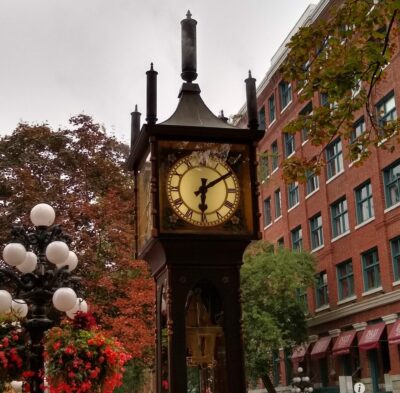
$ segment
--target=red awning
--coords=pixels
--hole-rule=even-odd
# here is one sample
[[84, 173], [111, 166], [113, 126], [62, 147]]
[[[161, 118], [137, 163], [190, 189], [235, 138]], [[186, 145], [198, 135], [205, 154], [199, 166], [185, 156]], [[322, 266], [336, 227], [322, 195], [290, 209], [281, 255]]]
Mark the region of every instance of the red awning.
[[368, 350], [372, 349], [379, 348], [379, 341], [382, 334], [386, 326], [384, 322], [380, 323], [379, 323], [367, 326], [367, 327], [363, 332], [359, 342], [359, 349], [362, 350]]
[[400, 342], [400, 320], [397, 320], [393, 325], [391, 329], [390, 333], [388, 337], [388, 340], [390, 344], [399, 344]]
[[304, 361], [309, 345], [310, 344], [303, 344], [305, 345], [301, 345], [294, 348], [291, 358], [292, 362], [300, 362]]
[[331, 336], [327, 336], [319, 339], [315, 344], [311, 352], [311, 357], [315, 359], [321, 358], [325, 357], [331, 340]]
[[335, 343], [332, 349], [332, 355], [335, 356], [349, 354], [351, 345], [356, 335], [356, 331], [354, 330], [350, 330], [352, 331], [345, 331], [340, 334]]

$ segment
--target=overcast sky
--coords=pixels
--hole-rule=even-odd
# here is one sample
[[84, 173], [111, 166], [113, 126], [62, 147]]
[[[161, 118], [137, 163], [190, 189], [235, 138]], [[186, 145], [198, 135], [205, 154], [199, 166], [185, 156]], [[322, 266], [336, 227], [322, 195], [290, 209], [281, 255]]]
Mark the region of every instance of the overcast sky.
[[34, 122], [46, 121], [54, 128], [68, 124], [69, 117], [83, 112], [92, 116], [125, 143], [129, 141], [130, 113], [137, 103], [144, 121], [145, 115], [146, 73], [151, 61], [158, 72], [158, 117], [160, 122], [169, 117], [176, 108], [178, 94], [182, 81], [180, 77], [181, 68], [180, 23], [189, 8], [197, 22], [198, 61], [198, 80], [204, 101], [216, 115], [222, 108], [227, 116], [237, 112], [245, 101], [245, 80], [249, 68], [260, 83], [270, 64], [270, 59], [309, 4], [318, 0], [61, 0], [0, 0], [0, 134], [12, 133], [19, 121]]

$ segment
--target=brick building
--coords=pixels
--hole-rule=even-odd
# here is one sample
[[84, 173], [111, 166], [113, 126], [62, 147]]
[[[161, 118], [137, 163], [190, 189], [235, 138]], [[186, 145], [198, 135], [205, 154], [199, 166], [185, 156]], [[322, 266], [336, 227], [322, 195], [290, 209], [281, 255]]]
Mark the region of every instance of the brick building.
[[[260, 118], [265, 125], [265, 136], [259, 145], [259, 153], [267, 153], [260, 158], [262, 225], [264, 239], [293, 249], [302, 248], [314, 253], [318, 261], [315, 288], [310, 288], [304, 296], [309, 308], [309, 341], [301, 348], [281, 350], [277, 355], [274, 375], [275, 385], [285, 387], [290, 383], [293, 368], [299, 365], [305, 367], [316, 387], [324, 391], [338, 391], [342, 376], [352, 376], [354, 381], [365, 382], [368, 392], [389, 391], [400, 393], [400, 147], [393, 153], [371, 147], [371, 157], [359, 168], [346, 157], [346, 141], [337, 138], [328, 145], [325, 152], [326, 167], [319, 176], [310, 176], [305, 184], [286, 184], [282, 178], [281, 160], [292, 155], [315, 157], [321, 150], [307, 142], [307, 133], [291, 135], [282, 132], [284, 125], [300, 113], [305, 113], [324, 103], [324, 97], [316, 95], [308, 102], [300, 102], [295, 91], [295, 82], [284, 82], [277, 71], [287, 52], [285, 45], [299, 27], [324, 17], [333, 0], [321, 0], [318, 5], [310, 5], [272, 60], [270, 68], [257, 89]], [[400, 55], [397, 51], [388, 67], [386, 79], [380, 83], [373, 95], [376, 110], [386, 119], [395, 119], [400, 106]], [[368, 123], [367, 116], [361, 111], [355, 114], [354, 133], [361, 132]], [[245, 118], [245, 107], [240, 112]]]

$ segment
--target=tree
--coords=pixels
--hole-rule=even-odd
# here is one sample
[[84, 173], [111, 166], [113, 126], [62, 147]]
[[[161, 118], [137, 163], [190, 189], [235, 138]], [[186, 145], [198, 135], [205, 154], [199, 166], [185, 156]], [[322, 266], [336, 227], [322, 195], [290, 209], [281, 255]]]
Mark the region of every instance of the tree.
[[[111, 335], [119, 338], [134, 358], [150, 362], [153, 342], [153, 283], [144, 261], [134, 260], [133, 180], [131, 175], [123, 168], [130, 149], [107, 135], [105, 131], [88, 116], [80, 115], [70, 119], [71, 128], [54, 131], [46, 124], [36, 125], [20, 124], [12, 135], [0, 138], [0, 244], [6, 244], [12, 224], [17, 222], [29, 226], [27, 214], [36, 203], [47, 202], [57, 210], [58, 222], [71, 236], [73, 242], [71, 248], [76, 250], [79, 260], [78, 274], [83, 277], [86, 297], [103, 328]], [[137, 369], [137, 361], [132, 368]]]
[[[393, 151], [399, 142], [399, 121], [395, 119], [385, 119], [375, 107], [373, 99], [379, 92], [378, 82], [384, 79], [385, 69], [390, 62], [395, 51], [398, 38], [398, 27], [400, 20], [400, 2], [396, 0], [345, 0], [330, 8], [327, 18], [320, 18], [312, 24], [301, 28], [292, 38], [288, 46], [289, 52], [281, 68], [281, 72], [286, 80], [296, 80], [296, 87], [301, 99], [305, 102], [309, 100], [317, 93], [325, 99], [325, 104], [312, 109], [312, 113], [300, 115], [284, 127], [285, 132], [292, 133], [307, 130], [309, 139], [313, 145], [321, 146], [321, 150], [338, 135], [349, 142], [348, 157], [359, 165], [371, 154], [370, 145]], [[284, 176], [289, 180], [305, 180], [307, 171], [312, 170], [319, 172], [323, 164], [321, 155], [313, 159], [293, 157], [284, 162]], [[364, 107], [368, 120], [366, 129], [355, 138], [352, 134], [355, 119], [354, 115], [358, 114]]]
[[306, 315], [306, 305], [299, 297], [299, 293], [304, 293], [306, 289], [314, 284], [315, 262], [314, 257], [306, 252], [291, 251], [280, 247], [274, 250], [274, 245], [261, 241], [255, 243], [249, 247], [244, 256], [244, 263], [241, 270], [241, 285], [242, 293], [246, 367], [248, 379], [253, 382], [261, 378], [270, 393], [273, 387], [268, 375], [272, 371], [273, 353], [282, 347], [288, 347], [306, 340], [307, 336]]

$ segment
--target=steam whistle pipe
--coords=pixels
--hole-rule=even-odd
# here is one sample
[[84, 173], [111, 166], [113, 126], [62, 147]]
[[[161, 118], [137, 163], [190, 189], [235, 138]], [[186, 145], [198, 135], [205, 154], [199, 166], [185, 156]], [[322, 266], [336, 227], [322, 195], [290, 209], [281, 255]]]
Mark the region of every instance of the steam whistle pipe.
[[249, 77], [245, 80], [246, 86], [247, 109], [248, 119], [248, 125], [247, 125], [250, 130], [257, 130], [259, 126], [259, 122], [257, 108], [256, 84], [256, 79], [252, 77], [250, 70], [249, 73]]
[[186, 19], [181, 21], [182, 43], [182, 71], [181, 76], [183, 80], [189, 83], [197, 79], [197, 52], [196, 33], [196, 29], [197, 21], [191, 18], [191, 14], [189, 10], [186, 15]]
[[151, 67], [149, 71], [146, 72], [147, 78], [147, 115], [146, 120], [148, 124], [155, 124], [157, 120], [157, 78], [158, 72], [153, 69], [153, 63], [151, 63]]

